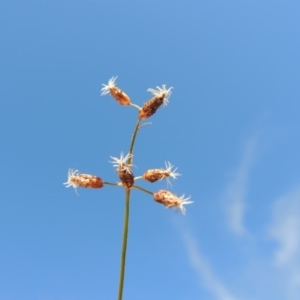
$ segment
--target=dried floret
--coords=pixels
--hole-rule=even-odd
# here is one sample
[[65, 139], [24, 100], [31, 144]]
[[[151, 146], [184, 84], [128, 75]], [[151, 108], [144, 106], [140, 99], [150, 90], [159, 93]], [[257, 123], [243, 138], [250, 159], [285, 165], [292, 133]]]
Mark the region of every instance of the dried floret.
[[102, 83], [103, 87], [101, 90], [102, 91], [101, 95], [105, 95], [109, 93], [110, 93], [112, 97], [114, 97], [116, 101], [122, 105], [130, 105], [130, 98], [126, 93], [116, 86], [116, 82], [117, 77], [112, 77], [109, 81], [107, 85], [103, 84]]
[[148, 91], [152, 93], [155, 96], [152, 98], [144, 104], [144, 106], [140, 109], [139, 116], [140, 119], [144, 119], [148, 118], [153, 115], [156, 111], [162, 104], [166, 105], [168, 104], [168, 100], [171, 95], [171, 93], [172, 87], [168, 89], [166, 89], [166, 85], [162, 85], [162, 87], [161, 88], [157, 86], [157, 89], [148, 89]]
[[190, 197], [186, 198], [184, 198], [185, 195], [180, 196], [182, 197], [176, 197], [178, 196], [166, 190], [160, 190], [156, 193], [154, 193], [154, 199], [155, 201], [164, 205], [168, 208], [173, 208], [176, 210], [181, 210], [184, 215], [186, 212], [186, 210], [184, 206], [185, 205], [193, 203], [193, 201], [189, 201]]

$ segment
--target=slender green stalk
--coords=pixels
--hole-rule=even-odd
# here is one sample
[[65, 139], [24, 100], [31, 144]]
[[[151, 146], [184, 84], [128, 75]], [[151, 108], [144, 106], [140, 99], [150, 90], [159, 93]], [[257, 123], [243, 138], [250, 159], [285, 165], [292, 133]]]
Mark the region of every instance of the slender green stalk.
[[123, 186], [117, 183], [103, 182], [104, 184], [113, 186], [117, 186], [121, 187]]
[[134, 185], [133, 188], [140, 190], [153, 196], [154, 193], [139, 186]]
[[124, 216], [123, 233], [122, 249], [121, 254], [121, 261], [120, 270], [119, 285], [118, 296], [118, 300], [122, 300], [124, 282], [125, 272], [126, 252], [127, 248], [127, 244], [129, 220], [130, 199], [130, 189], [126, 189], [125, 196], [126, 194], [126, 199]]
[[[123, 234], [122, 244], [121, 257], [121, 261], [120, 268], [119, 283], [118, 296], [118, 300], [122, 300], [125, 273], [126, 253], [127, 247], [128, 233], [129, 221], [130, 199], [130, 189], [125, 189], [125, 209], [124, 213]], [[132, 136], [129, 153], [133, 155], [133, 150], [136, 137], [140, 124], [141, 120], [139, 119], [138, 119]], [[127, 162], [128, 164], [132, 164], [133, 159], [129, 158]]]
[[[136, 137], [138, 129], [139, 129], [140, 125], [141, 119], [138, 119], [133, 133], [131, 141], [129, 153], [132, 154], [133, 154], [133, 150]], [[132, 164], [133, 160], [133, 157], [129, 158], [128, 162], [126, 163], [131, 164]]]
[[138, 105], [131, 103], [129, 105], [138, 109], [139, 111], [141, 109]]

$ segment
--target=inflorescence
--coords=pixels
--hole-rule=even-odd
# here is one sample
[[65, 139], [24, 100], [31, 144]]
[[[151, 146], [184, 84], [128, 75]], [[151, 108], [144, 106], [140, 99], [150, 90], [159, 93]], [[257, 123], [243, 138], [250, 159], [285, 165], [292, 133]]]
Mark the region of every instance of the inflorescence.
[[[126, 189], [136, 188], [149, 194], [153, 195], [154, 201], [162, 204], [168, 208], [173, 208], [181, 211], [184, 215], [186, 211], [185, 205], [194, 203], [183, 195], [179, 197], [167, 190], [159, 190], [158, 192], [154, 193], [135, 185], [136, 180], [142, 179], [152, 183], [166, 179], [168, 184], [170, 184], [170, 178], [176, 179], [180, 174], [175, 172], [178, 170], [169, 162], [165, 162], [165, 168], [155, 169], [150, 169], [144, 172], [144, 174], [140, 176], [134, 177], [132, 170], [132, 162], [133, 156], [131, 152], [124, 156], [123, 151], [119, 158], [111, 156], [112, 162], [121, 181], [115, 184], [103, 181], [100, 177], [88, 174], [82, 174], [78, 172], [78, 170], [69, 169], [68, 176], [68, 181], [65, 183], [66, 187], [73, 187], [77, 190], [77, 187], [94, 188], [101, 188], [105, 185], [122, 186]], [[113, 77], [109, 80], [107, 85], [103, 84], [102, 92], [101, 95], [110, 94], [119, 104], [132, 106], [138, 109], [138, 116], [139, 122], [152, 116], [158, 109], [162, 105], [167, 106], [171, 93], [172, 87], [167, 89], [165, 84], [155, 89], [148, 88], [148, 91], [152, 93], [153, 97], [149, 100], [141, 107], [135, 104], [131, 103], [130, 97], [116, 85], [116, 81], [117, 77]]]

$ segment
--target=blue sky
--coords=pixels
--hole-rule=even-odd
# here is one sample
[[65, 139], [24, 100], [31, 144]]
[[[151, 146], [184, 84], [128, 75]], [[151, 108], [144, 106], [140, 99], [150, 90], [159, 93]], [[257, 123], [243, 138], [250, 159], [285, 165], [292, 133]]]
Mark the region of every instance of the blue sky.
[[[66, 1], [12, 1], [0, 3], [1, 26], [0, 71], [1, 198], [0, 221], [0, 300], [61, 300], [116, 299], [117, 291], [124, 203], [123, 189], [106, 186], [101, 190], [78, 189], [79, 195], [64, 186], [69, 168], [96, 175], [107, 181], [117, 181], [117, 176], [109, 162], [110, 157], [127, 151], [137, 116], [135, 108], [121, 106], [110, 96], [100, 97], [100, 88], [113, 76], [118, 76], [117, 83], [131, 98], [134, 103], [141, 105], [152, 96], [146, 90], [164, 84], [175, 87], [168, 106], [160, 109], [150, 120], [152, 124], [140, 130], [135, 149], [135, 175], [141, 175], [146, 169], [163, 167], [165, 161], [171, 161], [182, 175], [172, 183], [172, 193], [190, 196], [194, 203], [187, 206], [186, 217], [155, 203], [149, 195], [134, 190], [132, 194], [129, 239], [124, 299], [139, 300], [165, 299], [188, 300], [283, 300], [300, 299], [300, 163], [299, 121], [300, 38], [300, 1], [201, 1]], [[154, 184], [140, 182], [144, 187], [154, 191], [167, 187], [165, 181]]]

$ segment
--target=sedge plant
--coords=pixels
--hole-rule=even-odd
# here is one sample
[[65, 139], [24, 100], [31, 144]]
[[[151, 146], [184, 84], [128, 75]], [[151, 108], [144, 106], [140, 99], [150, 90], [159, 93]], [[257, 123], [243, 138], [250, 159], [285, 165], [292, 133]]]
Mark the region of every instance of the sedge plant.
[[138, 118], [132, 135], [128, 154], [121, 153], [120, 158], [111, 156], [112, 162], [118, 175], [119, 181], [115, 183], [103, 181], [100, 177], [93, 175], [79, 173], [78, 170], [69, 169], [68, 176], [68, 181], [65, 183], [66, 187], [74, 187], [75, 191], [79, 187], [100, 189], [104, 187], [105, 185], [123, 187], [125, 194], [125, 204], [121, 256], [120, 270], [118, 292], [118, 300], [123, 300], [123, 292], [125, 272], [126, 254], [128, 235], [129, 218], [130, 208], [131, 190], [136, 189], [152, 196], [155, 202], [162, 204], [166, 207], [181, 211], [184, 215], [186, 212], [185, 205], [193, 203], [188, 196], [186, 199], [184, 195], [179, 196], [167, 190], [159, 190], [155, 193], [135, 184], [137, 180], [145, 180], [152, 183], [157, 181], [166, 179], [168, 183], [170, 178], [176, 179], [180, 174], [176, 173], [177, 169], [170, 162], [166, 162], [164, 168], [147, 170], [141, 175], [135, 177], [132, 171], [134, 152], [134, 146], [138, 131], [146, 123], [140, 124], [145, 120], [149, 118], [162, 106], [167, 106], [171, 93], [172, 87], [167, 89], [165, 84], [160, 87], [156, 87], [156, 89], [148, 89], [152, 94], [152, 98], [141, 107], [133, 103], [128, 95], [116, 85], [116, 81], [117, 77], [112, 77], [107, 84], [103, 84], [101, 95], [109, 94], [121, 105], [135, 107], [138, 111]]

